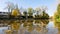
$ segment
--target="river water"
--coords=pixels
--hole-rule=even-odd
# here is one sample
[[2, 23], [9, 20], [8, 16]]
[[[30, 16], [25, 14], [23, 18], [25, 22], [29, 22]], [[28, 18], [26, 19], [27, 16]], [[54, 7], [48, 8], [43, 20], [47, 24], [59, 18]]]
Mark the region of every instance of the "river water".
[[[18, 34], [60, 34], [58, 28], [55, 27], [55, 25], [53, 21], [50, 21], [50, 20], [19, 20], [19, 21], [17, 21], [18, 22], [20, 23], [20, 26], [19, 26], [20, 28], [19, 27]], [[5, 31], [8, 30], [9, 27], [8, 26], [7, 27], [0, 27], [0, 34], [6, 34], [6, 32]], [[16, 21], [16, 20], [15, 20]], [[10, 24], [10, 23], [9, 23]]]

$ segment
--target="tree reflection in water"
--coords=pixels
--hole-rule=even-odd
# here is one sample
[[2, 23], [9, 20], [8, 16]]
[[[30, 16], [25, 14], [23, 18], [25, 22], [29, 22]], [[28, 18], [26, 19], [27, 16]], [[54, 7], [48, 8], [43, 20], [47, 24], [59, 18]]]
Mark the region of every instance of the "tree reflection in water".
[[11, 29], [12, 33], [13, 34], [18, 34], [18, 30], [19, 30], [21, 24], [19, 20], [12, 20], [14, 21], [10, 21], [10, 23], [7, 23], [12, 27], [8, 28]]
[[60, 22], [54, 22], [55, 27], [58, 29], [58, 34], [60, 34]]
[[35, 20], [35, 23], [37, 27], [36, 26], [36, 31], [39, 31], [37, 32], [42, 31], [46, 28], [46, 26], [49, 22], [49, 20]]
[[41, 30], [45, 29], [47, 24], [49, 23], [49, 20], [45, 20], [47, 19], [43, 20], [25, 20], [23, 24], [23, 28], [24, 27], [30, 32], [34, 30], [35, 30], [39, 32]]
[[[46, 19], [44, 20], [18, 20], [10, 21], [9, 25], [11, 25], [11, 30], [18, 30], [16, 31], [20, 30], [22, 30], [20, 32], [22, 33], [20, 34], [25, 33], [23, 32], [25, 28], [25, 32], [26, 30], [29, 32], [37, 31], [38, 32], [48, 32], [46, 30], [46, 26], [49, 22], [50, 21]], [[22, 25], [22, 27], [24, 28], [20, 29]]]
[[33, 29], [33, 20], [25, 20], [24, 24], [23, 22], [23, 27], [25, 27], [30, 33]]

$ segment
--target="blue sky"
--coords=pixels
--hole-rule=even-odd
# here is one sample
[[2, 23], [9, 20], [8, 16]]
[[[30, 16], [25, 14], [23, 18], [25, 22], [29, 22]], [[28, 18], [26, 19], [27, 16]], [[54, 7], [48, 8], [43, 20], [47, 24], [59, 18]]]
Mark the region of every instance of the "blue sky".
[[47, 6], [47, 8], [48, 8], [46, 12], [51, 16], [53, 15], [56, 10], [57, 5], [58, 1], [59, 0], [0, 0], [0, 11], [7, 11], [4, 9], [6, 6], [6, 2], [11, 2], [15, 4], [18, 4], [19, 8], [21, 7], [26, 8], [30, 7], [35, 8], [41, 6]]

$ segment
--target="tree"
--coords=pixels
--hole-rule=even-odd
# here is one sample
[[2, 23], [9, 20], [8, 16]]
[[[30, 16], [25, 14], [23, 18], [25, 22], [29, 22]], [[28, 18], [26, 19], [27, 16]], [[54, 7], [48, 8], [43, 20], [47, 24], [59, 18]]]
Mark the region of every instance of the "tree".
[[41, 13], [43, 13], [42, 18], [49, 18], [49, 16], [45, 11], [45, 10]]
[[36, 8], [35, 11], [36, 11], [36, 15], [39, 15], [41, 11], [41, 9], [40, 8]]
[[57, 9], [57, 10], [54, 14], [54, 22], [55, 26], [59, 29], [57, 30], [60, 30], [60, 4], [58, 4]]
[[11, 12], [15, 7], [13, 3], [9, 2], [7, 2], [7, 5], [5, 9], [8, 9], [8, 12]]
[[15, 16], [20, 16], [20, 12], [18, 8], [18, 5], [16, 5], [15, 10], [14, 8], [11, 12], [11, 15], [17, 17]]
[[60, 3], [57, 8], [57, 12], [55, 12], [54, 17], [54, 19], [57, 21], [55, 22], [60, 22]]
[[32, 8], [28, 8], [28, 15], [31, 16], [33, 15], [33, 9]]
[[28, 12], [24, 11], [23, 14], [25, 17], [26, 19], [27, 17], [27, 13]]
[[35, 16], [36, 18], [40, 18], [41, 14], [39, 13], [41, 13], [41, 9], [40, 8], [36, 8], [35, 10], [36, 14]]
[[60, 15], [60, 4], [58, 4], [57, 11]]
[[18, 16], [19, 14], [18, 10], [16, 9], [14, 9], [11, 14], [13, 16]]
[[24, 16], [27, 16], [27, 12], [25, 11], [23, 12]]
[[39, 8], [34, 9], [36, 10], [36, 14], [35, 17], [40, 18], [49, 18], [49, 16], [46, 12], [46, 6], [45, 8], [41, 8], [43, 9]]

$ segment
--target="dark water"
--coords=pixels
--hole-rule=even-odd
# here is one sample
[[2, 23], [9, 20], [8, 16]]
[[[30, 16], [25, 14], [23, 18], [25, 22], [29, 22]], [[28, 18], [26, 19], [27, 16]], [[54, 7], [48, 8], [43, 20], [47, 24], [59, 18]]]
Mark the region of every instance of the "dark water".
[[[58, 29], [57, 27], [56, 29], [54, 22], [46, 19], [44, 20], [34, 20], [30, 19], [32, 20], [11, 20], [9, 21], [5, 20], [4, 23], [5, 24], [11, 25], [12, 24], [16, 25], [17, 23], [19, 25], [18, 28], [18, 34], [59, 34], [60, 32]], [[0, 27], [0, 34], [6, 34], [6, 32], [5, 31], [9, 29], [10, 30], [15, 30], [11, 27], [5, 26], [7, 27]], [[16, 32], [14, 33], [16, 34]], [[3, 22], [3, 21], [2, 20], [2, 22]], [[14, 23], [15, 23], [15, 24], [14, 24]]]

